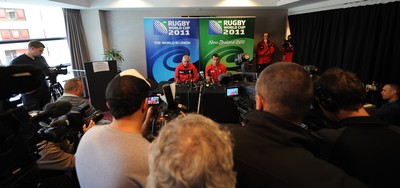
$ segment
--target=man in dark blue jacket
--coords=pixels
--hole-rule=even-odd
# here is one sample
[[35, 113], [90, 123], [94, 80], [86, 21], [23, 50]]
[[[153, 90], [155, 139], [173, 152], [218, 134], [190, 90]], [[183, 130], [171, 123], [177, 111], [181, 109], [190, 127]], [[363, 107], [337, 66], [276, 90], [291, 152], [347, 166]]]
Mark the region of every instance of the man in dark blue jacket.
[[329, 119], [338, 123], [336, 139], [332, 139], [332, 150], [330, 151], [328, 160], [333, 164], [341, 168], [350, 175], [357, 178], [362, 181], [370, 187], [400, 187], [400, 182], [398, 178], [400, 177], [400, 128], [389, 124], [375, 117], [369, 115], [363, 107], [362, 103], [365, 92], [361, 82], [355, 74], [338, 68], [335, 68], [324, 71], [316, 82], [316, 95], [323, 112]]
[[311, 137], [301, 126], [302, 120], [306, 113], [310, 107], [313, 96], [313, 86], [309, 75], [304, 68], [297, 64], [285, 62], [281, 62], [272, 64], [262, 71], [256, 83], [256, 110], [250, 112], [245, 115], [245, 122], [244, 126], [232, 126], [232, 133], [234, 140], [234, 157], [235, 169], [237, 172], [237, 187], [278, 187], [282, 188], [291, 187], [304, 187], [311, 188], [330, 187], [334, 188], [341, 187], [366, 187], [361, 183], [338, 168], [326, 162], [315, 157], [313, 153], [316, 148], [315, 143]]
[[382, 105], [380, 108], [375, 111], [375, 116], [389, 123], [397, 125], [400, 125], [400, 111], [399, 90], [399, 86], [395, 84], [386, 84], [382, 89], [382, 90], [381, 94], [383, 99], [388, 101], [387, 103]]

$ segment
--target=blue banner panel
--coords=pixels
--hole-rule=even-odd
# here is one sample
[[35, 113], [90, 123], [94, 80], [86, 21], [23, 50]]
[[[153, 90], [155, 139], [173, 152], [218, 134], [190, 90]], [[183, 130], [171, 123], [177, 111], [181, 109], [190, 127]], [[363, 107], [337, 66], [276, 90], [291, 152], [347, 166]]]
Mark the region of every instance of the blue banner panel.
[[173, 79], [175, 68], [181, 61], [183, 55], [190, 55], [191, 63], [195, 65], [199, 71], [199, 20], [196, 18], [144, 18], [145, 39], [147, 67], [147, 74], [150, 79], [153, 79], [158, 82], [167, 81]]

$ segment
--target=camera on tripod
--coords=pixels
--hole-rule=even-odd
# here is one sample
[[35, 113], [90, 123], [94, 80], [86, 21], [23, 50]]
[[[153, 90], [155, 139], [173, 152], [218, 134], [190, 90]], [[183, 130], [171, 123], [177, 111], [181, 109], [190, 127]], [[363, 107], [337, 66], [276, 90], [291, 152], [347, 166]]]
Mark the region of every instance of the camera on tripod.
[[67, 68], [70, 65], [65, 65], [61, 64], [56, 66], [52, 68], [51, 69], [51, 73], [55, 75], [56, 76], [60, 74], [65, 75], [68, 73]]
[[49, 68], [49, 72], [48, 79], [52, 85], [56, 83], [57, 83], [57, 79], [56, 79], [59, 74], [64, 75], [68, 74], [67, 67], [70, 65], [59, 64], [61, 65], [54, 66], [56, 67], [51, 67]]

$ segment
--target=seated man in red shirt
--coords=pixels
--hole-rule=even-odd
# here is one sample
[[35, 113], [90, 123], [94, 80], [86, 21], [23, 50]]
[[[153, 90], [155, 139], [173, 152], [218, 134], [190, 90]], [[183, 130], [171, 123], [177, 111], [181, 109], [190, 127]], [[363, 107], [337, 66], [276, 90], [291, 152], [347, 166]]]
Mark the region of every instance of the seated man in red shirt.
[[182, 58], [182, 63], [178, 65], [175, 69], [174, 79], [177, 83], [188, 82], [197, 82], [199, 78], [197, 69], [196, 68], [193, 64], [190, 63], [190, 56], [186, 55], [185, 54]]
[[219, 57], [221, 57], [217, 54], [213, 54], [212, 57], [212, 64], [208, 65], [205, 70], [206, 76], [206, 81], [209, 82], [218, 82], [218, 77], [221, 73], [222, 74], [226, 73], [227, 70], [225, 65], [221, 64], [220, 63]]

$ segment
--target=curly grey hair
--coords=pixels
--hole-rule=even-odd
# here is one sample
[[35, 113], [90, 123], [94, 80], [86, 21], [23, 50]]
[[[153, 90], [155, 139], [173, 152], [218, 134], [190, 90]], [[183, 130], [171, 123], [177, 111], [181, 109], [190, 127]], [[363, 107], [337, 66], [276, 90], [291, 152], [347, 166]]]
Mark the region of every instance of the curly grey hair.
[[233, 156], [232, 158], [233, 146], [229, 131], [220, 130], [219, 124], [208, 118], [197, 114], [189, 114], [185, 116], [177, 118], [169, 122], [161, 131], [157, 139], [151, 144], [149, 154], [149, 163], [150, 173], [148, 177], [147, 187], [151, 188], [156, 187], [172, 187], [176, 188], [183, 187], [197, 187], [205, 188], [222, 187], [231, 188], [235, 187], [236, 181], [236, 174], [233, 170]]

